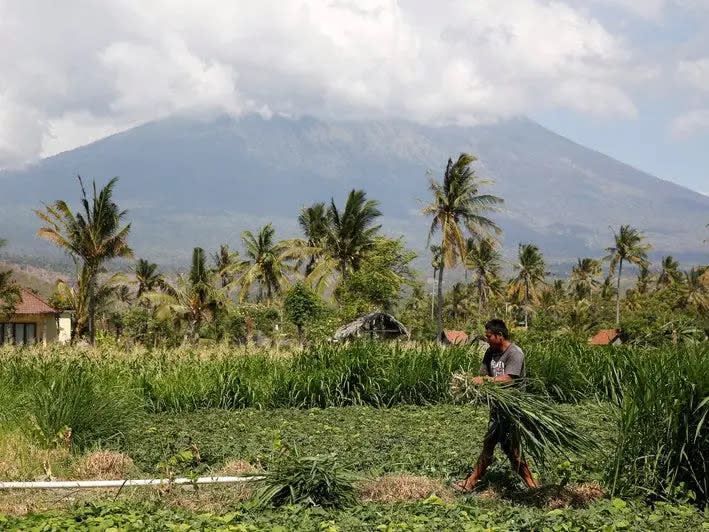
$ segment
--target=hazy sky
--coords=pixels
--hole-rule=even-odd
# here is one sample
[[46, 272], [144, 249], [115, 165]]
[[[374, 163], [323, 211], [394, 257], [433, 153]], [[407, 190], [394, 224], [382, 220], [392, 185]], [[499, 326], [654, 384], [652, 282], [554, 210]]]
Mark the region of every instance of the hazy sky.
[[421, 122], [473, 124], [523, 114], [572, 139], [669, 180], [709, 194], [709, 0], [272, 0], [245, 1], [225, 0], [70, 0], [64, 1], [0, 0], [0, 167], [15, 166], [89, 142], [140, 123], [183, 111], [210, 117], [214, 113], [312, 114], [327, 118], [402, 117]]

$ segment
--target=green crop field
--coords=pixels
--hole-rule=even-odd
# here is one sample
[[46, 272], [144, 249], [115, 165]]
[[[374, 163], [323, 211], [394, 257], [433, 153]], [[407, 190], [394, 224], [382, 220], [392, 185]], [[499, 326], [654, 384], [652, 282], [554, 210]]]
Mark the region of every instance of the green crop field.
[[286, 529], [339, 530], [458, 529], [475, 530], [696, 529], [706, 526], [708, 428], [709, 352], [705, 343], [672, 349], [600, 348], [557, 342], [525, 344], [529, 372], [526, 392], [546, 402], [596, 446], [588, 451], [549, 456], [545, 464], [531, 464], [543, 487], [531, 492], [515, 477], [505, 459], [498, 459], [473, 495], [454, 495], [450, 482], [464, 477], [474, 464], [487, 423], [487, 406], [463, 403], [450, 390], [454, 372], [477, 370], [480, 354], [468, 348], [445, 348], [431, 344], [359, 344], [315, 347], [291, 353], [227, 348], [158, 350], [87, 350], [68, 348], [0, 349], [1, 430], [0, 435], [0, 480], [167, 477], [278, 471], [285, 459], [293, 472], [309, 457], [322, 461], [323, 475], [354, 488], [354, 498], [345, 504], [265, 504], [258, 499], [263, 489], [228, 486], [142, 488], [118, 490], [47, 493], [12, 491], [0, 493], [0, 525], [10, 528], [64, 529], [72, 526], [99, 529]]

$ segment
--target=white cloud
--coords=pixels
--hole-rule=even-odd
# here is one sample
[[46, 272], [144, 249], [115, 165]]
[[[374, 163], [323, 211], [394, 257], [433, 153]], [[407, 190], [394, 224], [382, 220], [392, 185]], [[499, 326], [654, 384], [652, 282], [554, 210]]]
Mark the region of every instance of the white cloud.
[[677, 76], [680, 82], [690, 87], [703, 91], [709, 92], [709, 57], [695, 60], [686, 60], [680, 61], [677, 70]]
[[674, 139], [679, 140], [692, 136], [698, 133], [709, 132], [709, 108], [704, 109], [696, 109], [685, 113], [676, 118], [671, 124], [670, 129], [670, 134]]
[[427, 0], [334, 0], [237, 2], [232, 0], [157, 0], [75, 1], [70, 4], [29, 1], [0, 3], [0, 68], [4, 73], [0, 91], [0, 167], [82, 144], [122, 128], [187, 109], [216, 109], [236, 115], [244, 110], [343, 117], [396, 116], [427, 122], [475, 122], [548, 108], [560, 107], [596, 115], [633, 116], [636, 110], [627, 90], [634, 82], [628, 74], [632, 60], [625, 42], [605, 29], [592, 15], [559, 0], [450, 0], [444, 8]]

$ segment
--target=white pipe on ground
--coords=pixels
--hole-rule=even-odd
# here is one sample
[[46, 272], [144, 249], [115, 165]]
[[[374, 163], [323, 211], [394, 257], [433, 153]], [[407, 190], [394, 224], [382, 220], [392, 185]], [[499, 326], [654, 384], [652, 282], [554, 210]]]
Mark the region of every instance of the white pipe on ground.
[[223, 476], [221, 477], [200, 477], [196, 479], [187, 478], [161, 479], [157, 478], [153, 479], [100, 480], [76, 481], [47, 481], [25, 482], [0, 482], [0, 489], [49, 489], [72, 488], [101, 488], [161, 485], [208, 484], [235, 483], [241, 483], [253, 481], [263, 480], [264, 476], [247, 476], [235, 477]]

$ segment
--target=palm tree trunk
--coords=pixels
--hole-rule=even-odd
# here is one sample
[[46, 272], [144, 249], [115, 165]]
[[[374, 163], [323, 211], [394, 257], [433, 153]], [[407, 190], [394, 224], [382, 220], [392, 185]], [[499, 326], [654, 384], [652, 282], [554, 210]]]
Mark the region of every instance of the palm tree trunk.
[[89, 316], [89, 339], [90, 345], [95, 346], [95, 313], [96, 309], [95, 304], [95, 280], [96, 274], [92, 268], [90, 272], [88, 291], [89, 305], [88, 304]]
[[345, 260], [340, 260], [340, 269], [342, 280], [343, 281], [345, 281], [347, 277], [347, 264]]
[[616, 326], [620, 325], [619, 324], [620, 318], [620, 283], [622, 272], [622, 268], [623, 260], [621, 257], [619, 264], [619, 269], [617, 283], [616, 306]]
[[529, 280], [525, 279], [524, 282], [524, 328], [526, 329], [529, 325]]
[[478, 309], [480, 317], [482, 317], [483, 307], [483, 286], [484, 282], [482, 277], [478, 271], [478, 291], [479, 295], [478, 304]]
[[437, 294], [438, 302], [438, 314], [437, 333], [437, 337], [439, 341], [443, 330], [443, 289], [442, 285], [444, 265], [442, 260], [439, 267], [438, 278]]

